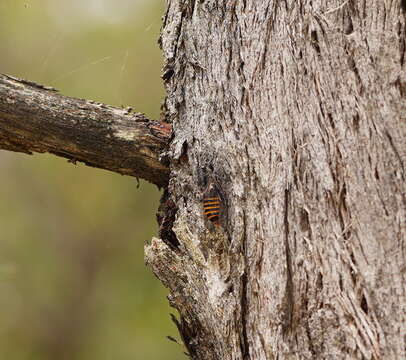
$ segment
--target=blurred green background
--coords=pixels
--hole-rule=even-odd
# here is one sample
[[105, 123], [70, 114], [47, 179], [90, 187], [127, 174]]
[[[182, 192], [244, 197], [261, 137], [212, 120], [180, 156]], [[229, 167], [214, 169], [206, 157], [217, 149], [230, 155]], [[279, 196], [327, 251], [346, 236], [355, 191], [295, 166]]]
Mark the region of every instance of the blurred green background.
[[[169, 316], [170, 310], [166, 298], [167, 292], [144, 264], [143, 245], [158, 233], [155, 219], [160, 193], [154, 186], [142, 181], [138, 189], [136, 179], [80, 165], [75, 166], [50, 155], [30, 156], [0, 151], [0, 359], [15, 360], [106, 359], [185, 359], [182, 347], [166, 339], [167, 334], [178, 339], [178, 333]], [[27, 79], [57, 88], [62, 94], [99, 101], [118, 106], [130, 106], [158, 120], [160, 104], [164, 95], [160, 77], [162, 60], [157, 41], [165, 4], [164, 0], [25, 0], [0, 0], [0, 72]]]

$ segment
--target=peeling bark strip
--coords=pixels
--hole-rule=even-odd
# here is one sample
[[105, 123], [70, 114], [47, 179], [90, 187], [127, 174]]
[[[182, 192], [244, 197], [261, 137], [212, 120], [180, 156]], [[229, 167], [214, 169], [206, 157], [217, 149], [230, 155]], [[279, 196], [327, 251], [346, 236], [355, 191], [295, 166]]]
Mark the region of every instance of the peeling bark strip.
[[68, 159], [73, 162], [80, 161], [87, 165], [141, 178], [163, 187], [167, 182], [169, 168], [160, 161], [160, 157], [166, 148], [171, 134], [171, 125], [163, 123], [150, 121], [141, 113], [133, 113], [129, 110], [116, 108], [88, 100], [76, 99], [60, 95], [53, 89], [23, 80], [0, 74], [0, 149], [15, 151], [30, 154], [34, 152], [43, 153], [48, 152]]
[[[173, 121], [175, 135], [171, 145], [172, 159], [169, 185], [160, 211], [161, 239], [154, 239], [146, 249], [146, 261], [170, 291], [169, 301], [180, 313], [178, 327], [190, 355], [195, 360], [346, 359], [405, 359], [406, 309], [406, 198], [405, 172], [406, 140], [405, 1], [393, 0], [348, 1], [342, 0], [204, 0], [169, 0], [162, 31], [161, 44], [166, 60], [164, 78], [168, 95], [166, 101], [167, 117]], [[203, 203], [206, 184], [215, 183], [224, 195], [225, 216], [220, 216], [220, 226], [213, 225], [206, 219]]]

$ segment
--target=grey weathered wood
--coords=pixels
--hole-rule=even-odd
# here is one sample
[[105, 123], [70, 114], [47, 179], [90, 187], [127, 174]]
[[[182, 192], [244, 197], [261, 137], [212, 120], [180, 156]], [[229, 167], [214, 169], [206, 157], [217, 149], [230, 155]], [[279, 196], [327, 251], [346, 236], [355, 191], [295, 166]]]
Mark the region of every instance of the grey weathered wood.
[[127, 109], [120, 109], [91, 101], [62, 96], [52, 89], [30, 82], [0, 74], [0, 149], [29, 153], [36, 152], [42, 153], [47, 152], [70, 159], [72, 162], [81, 161], [88, 165], [145, 179], [159, 186], [165, 186], [169, 172], [168, 168], [160, 159], [168, 144], [172, 128], [167, 124], [148, 120], [142, 113], [134, 113]]
[[[166, 102], [167, 117], [173, 121], [175, 136], [171, 146], [172, 158], [170, 183], [160, 211], [161, 236], [146, 247], [146, 261], [170, 291], [170, 302], [180, 313], [179, 328], [188, 351], [193, 359], [405, 359], [406, 310], [405, 299], [405, 155], [406, 147], [405, 2], [388, 0], [354, 1], [288, 0], [234, 1], [224, 0], [188, 1], [168, 0], [161, 41], [166, 61], [164, 77], [168, 94]], [[201, 201], [207, 181], [218, 184], [223, 200], [222, 227], [216, 228], [203, 217]]]

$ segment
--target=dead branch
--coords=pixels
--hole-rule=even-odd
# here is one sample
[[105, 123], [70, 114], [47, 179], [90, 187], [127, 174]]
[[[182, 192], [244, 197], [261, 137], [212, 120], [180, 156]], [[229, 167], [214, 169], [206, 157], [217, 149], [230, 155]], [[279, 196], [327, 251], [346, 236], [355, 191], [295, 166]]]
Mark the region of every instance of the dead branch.
[[171, 136], [171, 124], [148, 120], [143, 114], [132, 112], [130, 108], [122, 109], [106, 105], [89, 100], [77, 99], [60, 95], [55, 89], [24, 80], [5, 75], [0, 75], [0, 149], [26, 153], [49, 153], [69, 159], [73, 163], [79, 161], [91, 166], [144, 179], [160, 186], [166, 185], [169, 170], [161, 159]]

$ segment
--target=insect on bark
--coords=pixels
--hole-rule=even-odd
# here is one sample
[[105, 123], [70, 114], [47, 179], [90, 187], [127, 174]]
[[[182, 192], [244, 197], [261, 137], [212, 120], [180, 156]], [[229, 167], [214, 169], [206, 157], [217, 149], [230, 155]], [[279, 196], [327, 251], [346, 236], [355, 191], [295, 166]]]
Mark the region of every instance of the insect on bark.
[[214, 225], [219, 226], [220, 224], [219, 222], [222, 203], [221, 199], [217, 191], [213, 188], [212, 188], [208, 191], [207, 191], [203, 198], [203, 204], [204, 214], [210, 222], [211, 221]]

